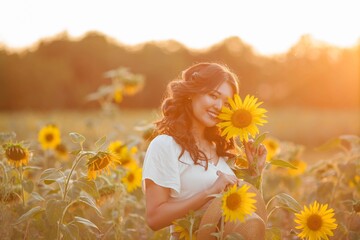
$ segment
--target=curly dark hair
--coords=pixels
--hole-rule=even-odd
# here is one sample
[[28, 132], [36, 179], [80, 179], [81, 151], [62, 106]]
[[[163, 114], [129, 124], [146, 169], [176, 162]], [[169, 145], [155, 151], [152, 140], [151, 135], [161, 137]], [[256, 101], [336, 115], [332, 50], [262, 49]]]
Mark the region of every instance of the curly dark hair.
[[[195, 164], [202, 165], [207, 170], [209, 160], [204, 152], [201, 151], [197, 146], [193, 135], [188, 133], [191, 132], [191, 125], [192, 111], [190, 97], [196, 94], [206, 94], [221, 84], [226, 81], [230, 83], [235, 93], [239, 93], [239, 85], [237, 76], [225, 65], [217, 63], [203, 62], [194, 65], [184, 70], [179, 78], [172, 81], [168, 84], [165, 96], [161, 106], [162, 114], [162, 118], [155, 122], [155, 135], [165, 134], [171, 136], [181, 146], [182, 150], [179, 156], [179, 161], [185, 150], [188, 151]], [[226, 141], [225, 138], [221, 137], [219, 128], [215, 126], [205, 128], [205, 137], [210, 143], [215, 143], [217, 155], [220, 156], [230, 157], [235, 156], [230, 152], [234, 147], [233, 141]], [[203, 164], [205, 160], [205, 165]]]

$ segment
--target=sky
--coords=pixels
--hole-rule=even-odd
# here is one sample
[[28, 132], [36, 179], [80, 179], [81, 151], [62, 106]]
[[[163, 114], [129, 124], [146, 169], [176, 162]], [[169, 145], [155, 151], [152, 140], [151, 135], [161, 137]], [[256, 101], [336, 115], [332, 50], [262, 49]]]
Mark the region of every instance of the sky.
[[203, 49], [213, 45], [231, 36], [237, 36], [244, 42], [252, 46], [255, 51], [261, 54], [268, 55], [286, 52], [293, 45], [298, 41], [301, 36], [306, 34], [310, 35], [316, 40], [341, 47], [350, 47], [360, 42], [360, 18], [359, 9], [360, 1], [354, 0], [238, 0], [96, 0], [0, 0], [0, 43], [11, 49], [27, 48], [41, 39], [52, 37], [66, 31], [70, 37], [78, 38], [90, 31], [98, 31], [124, 44], [133, 45], [150, 41], [175, 40], [190, 48]]

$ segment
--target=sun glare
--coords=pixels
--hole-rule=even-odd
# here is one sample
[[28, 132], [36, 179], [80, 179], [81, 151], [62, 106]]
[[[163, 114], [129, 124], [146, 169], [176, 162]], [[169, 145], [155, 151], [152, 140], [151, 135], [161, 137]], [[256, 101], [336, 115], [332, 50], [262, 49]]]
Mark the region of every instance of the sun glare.
[[360, 38], [356, 28], [356, 23], [360, 22], [360, 16], [356, 10], [356, 1], [311, 1], [307, 0], [291, 2], [278, 0], [270, 1], [241, 1], [234, 0], [221, 3], [208, 1], [192, 1], [186, 0], [174, 2], [170, 2], [162, 0], [144, 1], [121, 1], [111, 0], [101, 3], [81, 0], [77, 1], [64, 0], [55, 2], [43, 0], [32, 2], [20, 0], [2, 2], [3, 12], [0, 16], [0, 43], [11, 48], [21, 48], [32, 45], [41, 39], [53, 36], [65, 31], [72, 37], [79, 37], [90, 31], [98, 31], [116, 39], [121, 43], [133, 45], [153, 40], [176, 40], [190, 48], [203, 49], [217, 43], [230, 36], [237, 36], [261, 54], [270, 54], [286, 52], [303, 35], [308, 34], [317, 39], [326, 43], [342, 47], [354, 46]]

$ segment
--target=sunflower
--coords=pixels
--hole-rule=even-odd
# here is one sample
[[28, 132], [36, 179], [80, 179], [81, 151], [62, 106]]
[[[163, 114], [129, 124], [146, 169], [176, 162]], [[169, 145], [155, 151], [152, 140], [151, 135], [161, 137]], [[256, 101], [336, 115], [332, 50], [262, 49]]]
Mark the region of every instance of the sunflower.
[[267, 122], [264, 118], [267, 111], [262, 108], [258, 108], [263, 102], [257, 102], [258, 99], [253, 96], [247, 95], [243, 102], [239, 95], [235, 94], [233, 99], [229, 98], [230, 107], [223, 107], [218, 117], [222, 121], [216, 125], [222, 129], [221, 135], [226, 137], [227, 141], [234, 136], [239, 136], [241, 141], [244, 140], [248, 141], [248, 135], [255, 137], [259, 132], [257, 125], [262, 125]]
[[268, 162], [275, 156], [279, 153], [280, 149], [280, 145], [278, 141], [276, 139], [268, 137], [269, 138], [264, 139], [263, 143], [267, 151], [266, 161]]
[[[185, 227], [180, 224], [176, 222], [174, 222], [174, 232], [178, 234], [179, 236], [178, 238], [181, 240], [190, 240], [190, 237], [189, 230]], [[196, 234], [193, 234], [192, 237], [193, 240], [196, 240]]]
[[50, 124], [45, 126], [39, 131], [38, 137], [38, 141], [42, 144], [41, 145], [44, 150], [49, 149], [55, 149], [58, 144], [60, 144], [61, 140], [60, 135], [60, 130], [54, 125]]
[[133, 167], [128, 170], [126, 174], [122, 179], [121, 181], [124, 183], [129, 193], [133, 192], [134, 190], [140, 187], [141, 187], [142, 172], [142, 168], [138, 167]]
[[332, 230], [337, 229], [337, 224], [335, 223], [336, 219], [333, 218], [334, 214], [334, 210], [331, 208], [327, 209], [329, 204], [320, 204], [316, 201], [308, 208], [305, 206], [303, 211], [295, 214], [296, 218], [294, 221], [300, 225], [295, 227], [298, 229], [302, 229], [302, 231], [297, 235], [301, 238], [305, 238], [309, 240], [315, 240], [328, 239], [328, 236], [333, 236]]
[[94, 156], [89, 158], [88, 160], [89, 160], [87, 164], [88, 168], [88, 178], [89, 180], [96, 179], [97, 175], [101, 173], [102, 170], [107, 171], [108, 175], [110, 172], [110, 167], [115, 169], [115, 163], [119, 161], [117, 157], [114, 154], [106, 152], [99, 152]]
[[68, 151], [65, 145], [61, 143], [59, 144], [55, 147], [55, 151], [57, 155], [61, 160], [66, 161], [70, 158], [69, 157]]
[[115, 142], [111, 142], [108, 147], [108, 150], [118, 156], [120, 163], [120, 165], [126, 168], [129, 168], [137, 166], [136, 159], [135, 161], [134, 154], [136, 154], [138, 150], [135, 146], [129, 149], [125, 144], [120, 141], [113, 141]]
[[31, 155], [28, 149], [25, 147], [20, 143], [6, 143], [8, 144], [4, 144], [3, 147], [5, 151], [5, 155], [7, 159], [10, 164], [16, 167], [24, 166], [28, 165], [29, 160]]
[[290, 176], [298, 176], [304, 173], [306, 169], [307, 165], [307, 163], [299, 159], [295, 159], [288, 161], [298, 169], [287, 168], [289, 169], [287, 171]]
[[123, 92], [122, 88], [116, 88], [113, 94], [113, 98], [116, 104], [117, 103], [121, 103], [123, 99]]
[[257, 202], [253, 197], [257, 195], [255, 193], [247, 192], [250, 186], [244, 185], [239, 189], [235, 183], [235, 185], [228, 190], [228, 191], [223, 194], [222, 199], [222, 206], [223, 216], [225, 217], [225, 221], [230, 221], [232, 222], [237, 220], [244, 221], [246, 216], [252, 214], [256, 210], [256, 206], [253, 204]]

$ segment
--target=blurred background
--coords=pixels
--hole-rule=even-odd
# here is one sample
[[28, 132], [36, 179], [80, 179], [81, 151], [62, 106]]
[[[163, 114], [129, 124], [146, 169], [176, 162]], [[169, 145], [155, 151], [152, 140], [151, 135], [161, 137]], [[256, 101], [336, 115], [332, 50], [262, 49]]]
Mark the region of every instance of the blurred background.
[[[57, 123], [65, 132], [86, 130], [86, 126], [95, 126], [97, 134], [106, 134], [119, 122], [124, 123], [126, 129], [153, 121], [159, 116], [158, 109], [167, 83], [178, 76], [182, 70], [197, 62], [210, 61], [225, 63], [239, 76], [241, 83], [241, 95], [252, 94], [257, 96], [268, 110], [269, 122], [262, 130], [278, 138], [307, 146], [311, 149], [341, 134], [360, 134], [360, 33], [357, 27], [360, 19], [356, 11], [356, 1], [239, 1], [102, 1], [32, 1], [16, 0], [1, 3], [2, 13], [0, 17], [0, 132], [14, 131], [20, 139], [33, 138], [41, 125], [47, 122]], [[120, 68], [142, 76], [141, 89], [127, 95], [122, 93], [111, 100], [114, 117], [104, 114], [104, 100], [100, 101], [102, 92], [114, 94], [116, 89], [112, 78], [105, 73]], [[107, 85], [112, 85], [114, 92], [98, 90]], [[89, 134], [95, 134], [93, 128]]]

